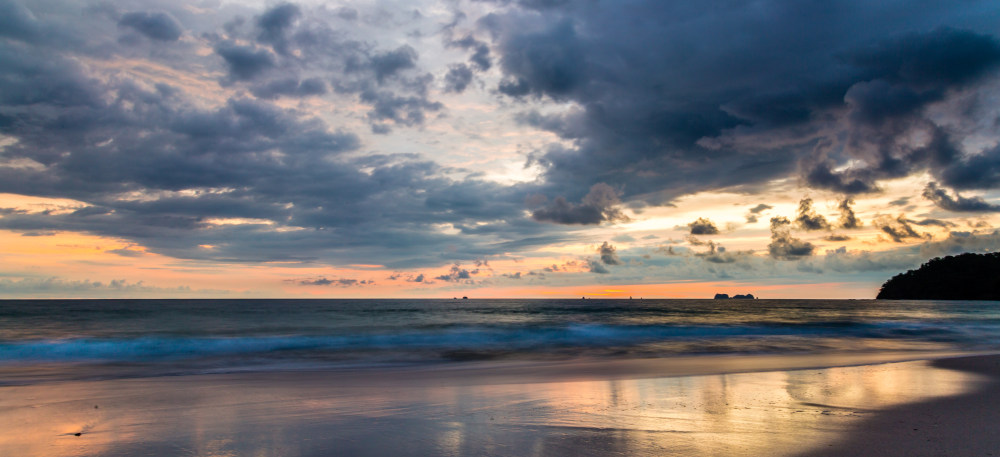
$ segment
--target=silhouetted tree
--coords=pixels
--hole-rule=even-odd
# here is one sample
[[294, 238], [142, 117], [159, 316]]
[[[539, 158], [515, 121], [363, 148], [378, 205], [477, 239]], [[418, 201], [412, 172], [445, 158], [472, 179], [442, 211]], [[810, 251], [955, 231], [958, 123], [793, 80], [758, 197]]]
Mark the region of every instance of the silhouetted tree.
[[983, 254], [968, 253], [931, 259], [918, 269], [899, 274], [885, 282], [876, 298], [881, 299], [927, 299], [950, 300], [1000, 300], [1000, 252]]

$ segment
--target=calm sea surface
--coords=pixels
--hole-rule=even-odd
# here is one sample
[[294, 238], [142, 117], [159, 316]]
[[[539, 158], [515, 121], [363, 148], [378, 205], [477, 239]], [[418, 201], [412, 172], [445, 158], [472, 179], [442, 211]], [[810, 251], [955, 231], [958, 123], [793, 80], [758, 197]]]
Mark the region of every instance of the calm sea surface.
[[75, 367], [80, 374], [100, 372], [151, 375], [255, 370], [316, 369], [406, 364], [455, 363], [477, 360], [548, 360], [581, 357], [658, 357], [685, 355], [955, 350], [1000, 350], [1000, 302], [831, 300], [393, 300], [0, 300], [0, 384], [5, 383], [4, 374], [42, 367]]

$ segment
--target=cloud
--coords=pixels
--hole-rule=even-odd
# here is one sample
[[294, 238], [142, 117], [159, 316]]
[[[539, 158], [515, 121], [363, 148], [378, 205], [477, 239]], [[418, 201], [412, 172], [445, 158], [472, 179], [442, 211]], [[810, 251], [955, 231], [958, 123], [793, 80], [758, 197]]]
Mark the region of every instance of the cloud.
[[288, 97], [305, 97], [325, 95], [328, 92], [326, 83], [321, 78], [310, 78], [300, 81], [294, 78], [285, 78], [283, 79], [277, 79], [253, 86], [250, 89], [254, 96], [264, 99], [275, 99], [283, 96]]
[[882, 215], [873, 220], [873, 225], [878, 228], [883, 232], [889, 235], [893, 242], [900, 243], [909, 238], [921, 239], [930, 238], [930, 234], [922, 234], [913, 229], [909, 222], [905, 217], [901, 215], [895, 219], [887, 215]]
[[609, 274], [610, 272], [600, 261], [588, 260], [587, 263], [588, 271], [592, 273], [601, 274]]
[[142, 251], [138, 250], [126, 248], [121, 249], [117, 249], [104, 251], [106, 252], [119, 255], [125, 257], [133, 257], [131, 258], [140, 257], [146, 254]]
[[[955, 205], [977, 201], [955, 193], [995, 188], [1000, 164], [995, 132], [998, 43], [987, 1], [875, 5], [853, 0], [831, 5], [770, 0], [742, 4], [712, 0], [698, 4], [525, 1], [488, 5], [452, 4], [447, 11], [413, 4], [422, 14], [369, 5], [323, 7], [279, 2], [255, 7], [231, 3], [220, 9], [185, 1], [140, 3], [114, 2], [96, 8], [61, 0], [40, 3], [0, 0], [0, 133], [3, 137], [0, 192], [82, 202], [74, 210], [2, 214], [0, 227], [22, 233], [82, 233], [135, 243], [151, 253], [210, 262], [378, 263], [400, 271], [434, 268], [561, 243], [586, 243], [594, 225], [626, 220], [624, 204], [635, 213], [704, 190], [722, 190], [762, 201], [766, 190], [799, 183], [850, 194], [878, 190], [886, 180], [928, 173]], [[793, 226], [785, 225], [771, 238], [771, 258], [803, 258], [810, 244], [792, 237]], [[493, 141], [493, 131], [470, 132], [469, 144], [452, 134], [463, 122], [525, 135]], [[850, 228], [853, 200], [844, 199], [836, 226]], [[510, 161], [525, 157], [530, 168], [502, 178]], [[744, 213], [751, 222], [773, 208], [762, 203]], [[689, 255], [658, 260], [712, 266]], [[713, 245], [719, 261], [734, 253]], [[465, 120], [469, 104], [483, 110]], [[574, 272], [595, 268], [581, 260]], [[478, 147], [509, 150], [502, 156]]]
[[[371, 113], [360, 110], [361, 119], [387, 119], [394, 128], [420, 121], [426, 110], [437, 109], [426, 93], [429, 82], [416, 68], [394, 67], [392, 54], [415, 64], [413, 53], [385, 51], [378, 43], [352, 44], [350, 32], [336, 35], [322, 17], [280, 25], [290, 53], [276, 53], [260, 34], [266, 20], [253, 20], [249, 31], [238, 25], [203, 32], [232, 17], [211, 16], [203, 22], [193, 21], [191, 35], [220, 54], [206, 54], [183, 41], [148, 55], [149, 63], [194, 78], [160, 81], [103, 67], [112, 59], [101, 46], [122, 53], [139, 51], [118, 43], [116, 29], [91, 29], [70, 20], [61, 32], [103, 44], [90, 49], [70, 40], [48, 42], [44, 45], [0, 43], [0, 54], [7, 64], [0, 66], [0, 134], [6, 138], [0, 170], [0, 192], [31, 196], [73, 199], [85, 207], [69, 212], [10, 213], [0, 219], [0, 228], [24, 233], [77, 232], [130, 241], [150, 252], [177, 258], [227, 262], [295, 261], [337, 264], [363, 258], [390, 268], [409, 269], [466, 261], [566, 240], [555, 226], [534, 223], [524, 215], [524, 197], [541, 189], [537, 184], [502, 184], [430, 161], [415, 153], [386, 153], [365, 142], [367, 138], [327, 118], [314, 115], [302, 105], [272, 101], [286, 97], [322, 96], [346, 105], [371, 99]], [[189, 84], [219, 84], [209, 72], [199, 80], [191, 68], [214, 68], [227, 74], [208, 99]], [[50, 15], [30, 22], [37, 31], [56, 28]], [[599, 190], [587, 202], [606, 205]], [[372, 58], [381, 65], [382, 85], [377, 80]], [[441, 232], [442, 225], [458, 228], [460, 234]], [[606, 216], [616, 217], [616, 208], [606, 208]], [[190, 20], [179, 8], [170, 13]], [[347, 71], [348, 61], [356, 61], [357, 69]], [[27, 169], [13, 163], [41, 164]]]
[[472, 55], [468, 58], [474, 69], [481, 71], [489, 70], [492, 66], [491, 52], [487, 43], [478, 40], [470, 35], [457, 40], [448, 40], [447, 45], [451, 47], [456, 47], [473, 51]]
[[0, 36], [8, 37], [31, 42], [38, 40], [44, 33], [42, 25], [31, 11], [19, 2], [9, 0], [0, 2]]
[[472, 81], [473, 77], [473, 73], [471, 69], [464, 64], [456, 64], [449, 67], [449, 70], [445, 77], [445, 90], [448, 92], [453, 92], [460, 93], [464, 91]]
[[221, 290], [202, 289], [194, 290], [187, 286], [167, 287], [160, 287], [148, 285], [143, 281], [131, 281], [124, 279], [113, 279], [109, 281], [73, 280], [55, 277], [36, 278], [32, 276], [18, 279], [0, 278], [0, 295], [19, 296], [52, 297], [128, 297], [141, 296], [152, 297], [173, 296], [188, 296], [225, 295], [230, 292]]
[[[828, 230], [832, 227], [823, 216], [816, 213], [812, 207], [813, 202], [811, 198], [805, 198], [800, 200], [798, 214], [795, 221], [799, 227], [805, 230]], [[771, 220], [773, 225], [774, 219]]]
[[370, 58], [370, 65], [378, 82], [383, 83], [386, 79], [394, 76], [398, 74], [403, 70], [415, 68], [418, 55], [415, 49], [408, 45], [403, 45], [394, 50], [377, 53]]
[[746, 223], [756, 223], [758, 220], [758, 216], [768, 209], [772, 209], [773, 206], [761, 203], [754, 207], [749, 209], [746, 218]]
[[990, 204], [980, 197], [974, 197], [968, 198], [962, 196], [956, 192], [954, 197], [948, 194], [946, 190], [938, 187], [935, 182], [929, 182], [925, 188], [922, 195], [939, 207], [946, 210], [960, 212], [995, 212], [1000, 211], [1000, 205]]
[[266, 71], [275, 67], [276, 63], [272, 53], [265, 49], [261, 49], [250, 46], [240, 45], [230, 42], [222, 42], [216, 46], [215, 52], [224, 59], [228, 69], [230, 80], [251, 80], [261, 75]]
[[259, 30], [258, 41], [271, 44], [276, 52], [283, 54], [288, 54], [287, 32], [302, 14], [301, 9], [296, 5], [289, 3], [283, 3], [272, 7], [256, 18], [256, 25]]
[[710, 235], [719, 234], [719, 231], [713, 222], [706, 218], [698, 218], [697, 220], [688, 224], [691, 235]]
[[166, 41], [177, 41], [183, 33], [183, 29], [179, 22], [170, 14], [161, 12], [133, 12], [124, 14], [118, 22], [119, 26], [130, 28], [153, 40]]
[[368, 280], [361, 280], [345, 278], [339, 278], [329, 279], [325, 277], [297, 280], [296, 283], [305, 286], [325, 286], [348, 287], [375, 285], [374, 281]]
[[811, 243], [792, 237], [790, 233], [790, 227], [791, 223], [786, 217], [774, 217], [770, 219], [771, 238], [771, 242], [768, 246], [769, 253], [772, 258], [780, 260], [794, 260], [812, 255], [815, 248]]
[[620, 203], [618, 191], [605, 183], [599, 183], [592, 186], [587, 194], [583, 198], [580, 204], [569, 203], [564, 197], [557, 197], [552, 203], [545, 206], [545, 202], [528, 202], [532, 204], [541, 203], [542, 207], [534, 210], [531, 215], [535, 220], [569, 225], [574, 224], [587, 225], [598, 224], [605, 222], [627, 221], [628, 219], [618, 207]]
[[[753, 255], [753, 251], [736, 251], [738, 252], [728, 251], [725, 247], [720, 246], [710, 240], [709, 242], [705, 243], [709, 246], [709, 250], [705, 252], [695, 253], [694, 255], [708, 262], [718, 264], [730, 264], [746, 260]], [[668, 255], [674, 255], [672, 249], [668, 249]]]
[[864, 224], [857, 217], [852, 208], [854, 201], [851, 197], [845, 197], [840, 203], [838, 207], [841, 213], [840, 220], [840, 227], [846, 229], [852, 229], [859, 228]]
[[852, 239], [852, 237], [845, 235], [835, 234], [826, 235], [823, 239], [827, 241], [836, 242], [838, 242], [847, 241]]
[[422, 96], [400, 96], [391, 91], [369, 89], [360, 93], [360, 100], [371, 105], [373, 110], [368, 113], [368, 118], [372, 121], [373, 131], [377, 133], [388, 133], [389, 125], [383, 121], [391, 121], [392, 125], [411, 126], [423, 124], [425, 120], [427, 111], [438, 111], [444, 106], [440, 103], [430, 101]]
[[937, 219], [922, 219], [924, 220], [916, 221], [908, 220], [908, 222], [921, 226], [936, 226], [946, 228], [953, 227], [957, 225], [948, 221]]
[[679, 252], [675, 251], [674, 246], [661, 246], [656, 249], [655, 252], [658, 253], [669, 256], [676, 256], [681, 255]]
[[469, 270], [461, 268], [460, 264], [453, 264], [449, 272], [449, 273], [435, 277], [435, 279], [451, 282], [473, 283], [471, 277], [474, 272], [470, 272]]
[[[409, 44], [392, 41], [393, 48], [379, 46], [379, 36], [357, 36], [362, 31], [356, 25], [344, 27], [345, 11], [353, 11], [357, 20], [357, 10], [328, 10], [322, 7], [301, 6], [289, 3], [281, 3], [272, 6], [253, 18], [252, 30], [245, 30], [241, 15], [224, 26], [225, 33], [214, 32], [203, 35], [213, 46], [226, 65], [228, 72], [226, 84], [246, 88], [259, 97], [271, 99], [281, 96], [307, 97], [328, 94], [328, 87], [335, 96], [354, 96], [356, 101], [370, 108], [366, 115], [372, 132], [385, 134], [397, 127], [411, 127], [425, 124], [427, 113], [443, 110], [442, 104], [430, 98], [434, 77], [420, 68], [418, 50]], [[387, 24], [375, 27], [393, 27]]]
[[597, 250], [600, 256], [602, 263], [606, 265], [621, 265], [622, 263], [616, 252], [616, 248], [608, 243], [609, 242], [604, 242]]
[[910, 199], [910, 197], [902, 197], [897, 199], [890, 202], [889, 203], [890, 206], [904, 206], [908, 204]]
[[[711, 1], [692, 8], [666, 4], [612, 5], [600, 2], [573, 2], [561, 8], [514, 8], [479, 19], [480, 25], [491, 34], [503, 76], [495, 90], [533, 110], [540, 102], [571, 103], [578, 109], [526, 117], [527, 125], [552, 132], [566, 143], [537, 149], [535, 162], [543, 168], [546, 184], [562, 189], [579, 189], [582, 183], [602, 182], [624, 189], [623, 199], [660, 205], [686, 194], [732, 187], [752, 187], [798, 172], [809, 186], [852, 194], [878, 191], [880, 181], [927, 171], [958, 183], [960, 173], [985, 171], [963, 179], [985, 187], [1000, 169], [1000, 153], [985, 151], [975, 160], [985, 166], [971, 167], [972, 160], [955, 152], [966, 136], [989, 129], [979, 126], [981, 117], [992, 118], [988, 110], [963, 109], [989, 93], [988, 86], [1000, 61], [1000, 44], [983, 30], [995, 30], [988, 22], [960, 17], [958, 10], [922, 1], [920, 14], [900, 4], [879, 8], [855, 0], [833, 8], [771, 0], [753, 5]], [[733, 42], [720, 38], [736, 29], [749, 39]]]
[[938, 257], [948, 255], [954, 255], [967, 252], [994, 252], [1000, 250], [1000, 231], [996, 230], [990, 232], [980, 233], [957, 231], [950, 232], [946, 239], [934, 242], [926, 242], [920, 245], [919, 252], [924, 260], [934, 257]]
[[[1000, 45], [995, 38], [967, 30], [960, 30], [945, 27], [922, 33], [910, 33], [859, 49], [848, 60], [868, 74], [869, 79], [855, 83], [845, 92], [844, 100], [850, 108], [847, 150], [855, 159], [860, 159], [867, 165], [851, 167], [839, 173], [831, 173], [829, 164], [818, 163], [809, 175], [811, 184], [847, 193], [871, 192], [878, 190], [877, 181], [905, 176], [923, 169], [952, 186], [981, 187], [987, 185], [980, 179], [997, 172], [993, 151], [975, 155], [976, 171], [969, 169], [972, 161], [963, 158], [957, 131], [945, 128], [926, 115], [928, 107], [979, 81], [994, 70], [1000, 62]], [[974, 112], [952, 112], [961, 124], [974, 125]], [[910, 140], [917, 134], [927, 137], [926, 141], [916, 143]], [[949, 49], [963, 49], [959, 52], [945, 51]]]

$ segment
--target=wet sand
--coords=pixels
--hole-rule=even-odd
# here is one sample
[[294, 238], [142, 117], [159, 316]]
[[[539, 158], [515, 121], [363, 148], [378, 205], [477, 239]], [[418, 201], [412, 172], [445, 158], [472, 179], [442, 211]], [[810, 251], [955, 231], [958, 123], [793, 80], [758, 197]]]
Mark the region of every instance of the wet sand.
[[[245, 373], [52, 382], [0, 387], [0, 455], [35, 456], [219, 456], [438, 455], [556, 456], [603, 455], [756, 455], [779, 456], [884, 455], [999, 455], [1000, 359], [996, 356], [823, 368], [811, 367], [843, 363], [844, 358], [785, 357], [700, 357], [649, 360], [534, 363], [475, 363], [433, 367], [317, 372]], [[856, 360], [852, 363], [874, 363], [900, 359], [898, 354]]]
[[934, 367], [984, 375], [990, 380], [964, 394], [931, 399], [887, 409], [852, 427], [842, 440], [803, 455], [803, 457], [868, 456], [1000, 456], [1000, 356], [982, 356], [935, 360], [930, 365]]

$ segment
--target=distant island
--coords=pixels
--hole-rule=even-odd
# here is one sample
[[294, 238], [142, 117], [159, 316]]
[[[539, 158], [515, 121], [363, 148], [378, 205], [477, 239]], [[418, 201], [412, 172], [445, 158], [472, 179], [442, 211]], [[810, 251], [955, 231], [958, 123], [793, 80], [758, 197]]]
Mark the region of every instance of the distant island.
[[727, 294], [723, 293], [717, 293], [714, 297], [714, 299], [753, 299], [757, 298], [750, 294], [746, 294], [744, 295], [738, 294], [731, 297]]
[[896, 275], [883, 284], [876, 299], [926, 299], [949, 300], [1000, 300], [1000, 252], [984, 254], [969, 253], [932, 259], [917, 269]]

